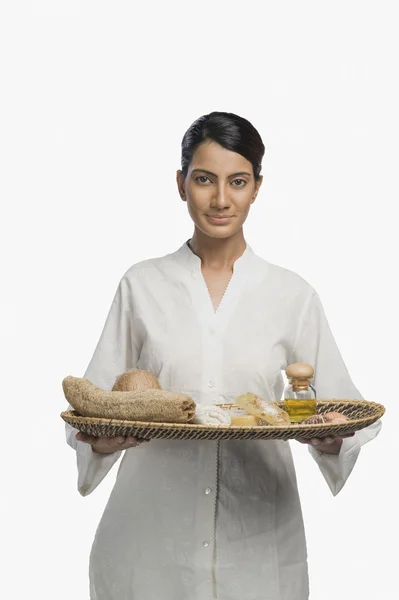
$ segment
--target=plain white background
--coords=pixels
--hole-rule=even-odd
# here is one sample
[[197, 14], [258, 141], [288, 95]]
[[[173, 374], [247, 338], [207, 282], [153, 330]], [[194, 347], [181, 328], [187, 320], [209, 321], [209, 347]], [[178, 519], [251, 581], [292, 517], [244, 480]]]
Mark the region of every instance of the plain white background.
[[39, 596], [43, 600], [88, 600], [87, 565], [93, 536], [114, 481], [116, 467], [93, 494], [83, 499], [78, 493], [74, 452], [66, 445], [60, 412], [67, 408], [60, 383], [66, 375], [82, 376], [95, 348], [120, 277], [133, 263], [176, 250], [193, 232], [192, 222], [176, 191], [175, 174], [180, 165], [180, 140], [196, 117], [214, 110], [231, 111], [249, 119], [260, 132], [267, 149], [263, 165], [264, 184], [245, 225], [245, 237], [257, 255], [299, 273], [318, 290], [332, 329], [355, 384], [366, 398], [386, 405], [380, 437], [364, 447], [349, 481], [334, 499], [305, 446], [292, 442], [307, 534], [312, 600], [397, 598], [397, 428], [397, 350], [398, 346], [397, 227], [399, 137], [397, 59], [399, 48], [393, 2], [338, 1], [331, 3], [305, 0], [301, 2], [155, 2], [146, 6], [129, 2], [34, 0], [24, 3], [2, 2], [0, 25], [1, 75], [1, 251], [2, 432], [2, 544], [5, 554], [0, 594], [10, 600]]

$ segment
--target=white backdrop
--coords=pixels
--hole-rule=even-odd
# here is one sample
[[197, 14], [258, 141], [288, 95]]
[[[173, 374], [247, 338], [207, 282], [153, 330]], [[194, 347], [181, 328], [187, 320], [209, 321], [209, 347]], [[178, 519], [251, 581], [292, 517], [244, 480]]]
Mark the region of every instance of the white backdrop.
[[67, 407], [60, 384], [65, 375], [83, 376], [95, 347], [121, 275], [135, 262], [174, 251], [192, 234], [193, 226], [175, 185], [183, 133], [197, 117], [214, 110], [231, 111], [249, 119], [260, 132], [267, 149], [263, 165], [264, 184], [245, 225], [245, 238], [258, 255], [302, 275], [318, 290], [335, 337], [355, 384], [366, 398], [385, 404], [387, 410], [379, 437], [364, 447], [346, 486], [334, 499], [305, 446], [292, 442], [308, 540], [311, 600], [397, 599], [397, 522], [395, 422], [399, 419], [396, 374], [398, 338], [397, 227], [399, 136], [397, 59], [399, 48], [393, 2], [336, 1], [268, 2], [156, 2], [146, 6], [125, 1], [33, 0], [24, 4], [4, 1], [0, 10], [1, 96], [2, 309], [1, 314], [3, 420], [2, 481], [2, 540], [6, 555], [0, 593], [9, 600], [36, 597], [46, 600], [88, 600], [87, 567], [92, 538], [115, 479], [116, 467], [93, 494], [83, 499], [78, 493], [74, 452], [65, 443], [63, 422], [58, 414]]

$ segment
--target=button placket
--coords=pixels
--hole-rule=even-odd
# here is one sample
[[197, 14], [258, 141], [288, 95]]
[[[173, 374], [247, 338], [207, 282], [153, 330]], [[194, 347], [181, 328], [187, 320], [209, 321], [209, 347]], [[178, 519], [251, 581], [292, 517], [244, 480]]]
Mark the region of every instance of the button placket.
[[199, 538], [197, 538], [199, 557], [206, 569], [211, 573], [214, 542], [214, 491], [217, 485], [217, 466], [215, 442], [209, 440], [200, 450], [201, 468], [200, 477], [198, 481], [197, 493], [200, 498], [197, 517], [202, 526], [198, 530]]
[[219, 384], [217, 378], [217, 373], [220, 373], [220, 348], [215, 337], [216, 327], [213, 322], [209, 322], [203, 331], [203, 381], [210, 394], [209, 404], [213, 403], [212, 397], [217, 393]]

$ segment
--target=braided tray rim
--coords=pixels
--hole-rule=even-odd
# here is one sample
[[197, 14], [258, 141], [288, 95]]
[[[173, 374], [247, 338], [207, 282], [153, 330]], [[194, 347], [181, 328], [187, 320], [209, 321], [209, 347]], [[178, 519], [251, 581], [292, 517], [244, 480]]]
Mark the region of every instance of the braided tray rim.
[[[74, 428], [88, 435], [111, 437], [124, 436], [135, 436], [146, 439], [213, 440], [263, 439], [298, 440], [314, 437], [336, 436], [349, 434], [365, 428], [380, 419], [385, 412], [385, 407], [379, 403], [368, 401], [336, 399], [331, 400], [319, 399], [316, 404], [318, 415], [335, 410], [344, 414], [350, 419], [344, 423], [336, 424], [307, 424], [293, 423], [289, 426], [273, 426], [269, 425], [247, 426], [218, 426], [210, 425], [143, 422], [80, 416], [73, 410], [63, 411], [60, 416]], [[224, 408], [235, 408], [236, 404], [219, 404]], [[284, 401], [276, 401], [277, 406], [284, 407]]]

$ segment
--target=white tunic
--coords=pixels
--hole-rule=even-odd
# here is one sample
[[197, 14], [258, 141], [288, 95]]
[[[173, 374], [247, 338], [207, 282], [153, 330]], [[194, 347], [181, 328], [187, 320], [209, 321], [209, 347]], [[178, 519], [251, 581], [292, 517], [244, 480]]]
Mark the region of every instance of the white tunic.
[[[155, 440], [124, 452], [113, 489], [99, 525], [90, 555], [90, 591], [92, 600], [305, 600], [309, 599], [306, 541], [290, 441], [201, 441]], [[201, 270], [201, 260], [185, 243], [175, 252], [162, 257], [145, 260], [134, 265], [122, 276], [95, 352], [84, 376], [100, 387], [110, 390], [117, 375], [134, 366], [150, 371], [158, 378], [163, 389], [189, 394], [198, 404], [232, 403], [239, 394], [250, 391], [268, 399], [281, 399], [284, 382], [281, 371], [294, 362], [308, 362], [315, 367], [314, 385], [319, 398], [363, 399], [348, 373], [332, 335], [317, 293], [300, 275], [259, 258], [248, 245], [234, 265], [234, 273], [216, 313]], [[326, 455], [308, 446], [334, 496], [340, 491], [355, 465], [361, 445], [375, 437], [382, 426], [380, 421], [344, 440], [339, 455]], [[90, 445], [75, 440], [76, 431], [67, 425], [67, 441], [77, 451], [78, 489], [83, 496], [93, 492], [123, 452], [106, 455], [93, 453]]]

